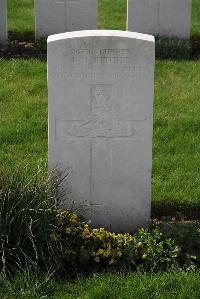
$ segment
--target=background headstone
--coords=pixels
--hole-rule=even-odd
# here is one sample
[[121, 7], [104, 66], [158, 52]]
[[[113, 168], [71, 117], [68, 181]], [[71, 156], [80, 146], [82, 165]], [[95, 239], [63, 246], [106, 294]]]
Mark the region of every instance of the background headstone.
[[163, 37], [174, 37], [184, 39], [188, 39], [190, 36], [191, 9], [192, 5], [191, 0], [128, 0], [128, 10], [127, 14], [128, 18], [127, 23], [127, 30], [162, 36]]
[[7, 24], [7, 0], [0, 0], [0, 44], [4, 44], [7, 43], [8, 39]]
[[96, 29], [97, 25], [98, 0], [35, 0], [36, 27], [36, 38], [45, 37], [52, 34], [65, 32], [70, 31], [74, 31], [90, 29]]
[[105, 227], [114, 231], [132, 231], [148, 222], [150, 216], [151, 196], [152, 133], [152, 124], [153, 104], [155, 45], [153, 36], [129, 32], [100, 30], [101, 31], [82, 31], [55, 35], [48, 38], [48, 80], [49, 102], [49, 170], [57, 168], [61, 171], [72, 168], [70, 183], [76, 206], [87, 220], [91, 220], [91, 225], [95, 227]]

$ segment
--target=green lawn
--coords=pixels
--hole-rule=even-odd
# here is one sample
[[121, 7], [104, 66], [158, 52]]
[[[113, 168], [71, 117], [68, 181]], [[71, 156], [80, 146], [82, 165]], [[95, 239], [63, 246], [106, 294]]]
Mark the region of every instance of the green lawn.
[[[34, 38], [34, 0], [8, 0], [8, 16], [9, 30], [11, 34], [10, 37], [14, 38], [15, 37], [29, 40]], [[98, 27], [108, 29], [118, 29], [125, 30], [126, 24], [126, 0], [99, 0], [99, 18]], [[200, 36], [200, 0], [193, 0], [192, 24], [191, 28], [191, 32], [192, 36]]]
[[115, 275], [111, 274], [105, 275], [97, 275], [90, 279], [86, 280], [81, 280], [75, 283], [64, 283], [62, 288], [59, 284], [59, 289], [53, 298], [58, 299], [73, 299], [77, 298], [84, 299], [159, 299], [163, 298], [167, 299], [175, 298], [186, 299], [195, 299], [200, 298], [200, 291], [199, 287], [200, 283], [200, 273], [189, 273], [179, 272], [177, 273], [169, 273], [157, 275], [152, 275], [132, 274], [127, 276], [123, 275]]
[[10, 167], [10, 169], [23, 166], [29, 164], [29, 173], [32, 171], [31, 164], [34, 169], [41, 159], [43, 165], [47, 158], [47, 99], [46, 76], [46, 64], [36, 60], [31, 60], [27, 61], [23, 60], [0, 60], [0, 117], [1, 121], [0, 132], [0, 167], [7, 171]]
[[[170, 212], [181, 210], [190, 215], [200, 218], [200, 130], [199, 113], [200, 109], [199, 92], [200, 88], [199, 73], [200, 65], [198, 61], [177, 61], [161, 60], [156, 62], [155, 91], [154, 120], [153, 175], [152, 184], [153, 212], [157, 211], [166, 215]], [[30, 175], [38, 163], [46, 170], [47, 160], [47, 97], [46, 74], [46, 63], [38, 60], [29, 60], [15, 59], [7, 60], [1, 59], [0, 64], [0, 117], [1, 121], [0, 134], [0, 169], [5, 170], [24, 167], [28, 164], [27, 171]]]
[[38, 299], [42, 298], [63, 299], [163, 299], [196, 299], [200, 298], [200, 272], [187, 272], [172, 272], [170, 273], [166, 273], [153, 275], [135, 274], [124, 275], [118, 274], [113, 274], [95, 275], [91, 278], [59, 283], [48, 279], [39, 279], [36, 277], [27, 274], [7, 283], [3, 280], [0, 285], [0, 299]]

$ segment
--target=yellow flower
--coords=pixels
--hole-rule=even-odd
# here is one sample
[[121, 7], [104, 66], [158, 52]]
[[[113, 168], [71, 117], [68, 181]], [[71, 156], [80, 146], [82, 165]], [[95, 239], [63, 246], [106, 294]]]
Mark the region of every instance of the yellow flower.
[[57, 233], [53, 233], [50, 235], [50, 239], [54, 241], [57, 241], [59, 239], [59, 235]]
[[142, 259], [146, 259], [147, 255], [145, 252], [142, 256]]
[[78, 216], [76, 214], [72, 213], [69, 215], [69, 220], [74, 223], [78, 220]]
[[122, 252], [120, 251], [118, 251], [117, 254], [118, 257], [121, 257], [122, 256]]
[[103, 255], [104, 254], [104, 250], [103, 249], [99, 249], [97, 253], [100, 255]]
[[66, 228], [66, 234], [70, 234], [72, 232], [71, 228]]
[[109, 257], [110, 256], [112, 252], [110, 250], [106, 250], [108, 251], [105, 251], [104, 255], [105, 257]]
[[122, 238], [123, 238], [123, 234], [117, 234], [117, 237]]
[[84, 239], [89, 239], [91, 235], [90, 232], [89, 228], [87, 224], [85, 224], [84, 227], [82, 235], [83, 240]]

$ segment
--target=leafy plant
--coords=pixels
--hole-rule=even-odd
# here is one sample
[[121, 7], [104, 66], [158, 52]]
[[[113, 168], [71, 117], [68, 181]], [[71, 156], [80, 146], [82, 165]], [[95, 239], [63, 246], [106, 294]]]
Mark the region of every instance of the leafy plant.
[[183, 218], [180, 222], [174, 218], [173, 221], [162, 221], [160, 225], [163, 235], [166, 238], [173, 238], [178, 245], [181, 249], [180, 260], [179, 262], [184, 266], [188, 268], [195, 265], [196, 264], [200, 265], [200, 240], [199, 223], [197, 222], [191, 222], [185, 221]]

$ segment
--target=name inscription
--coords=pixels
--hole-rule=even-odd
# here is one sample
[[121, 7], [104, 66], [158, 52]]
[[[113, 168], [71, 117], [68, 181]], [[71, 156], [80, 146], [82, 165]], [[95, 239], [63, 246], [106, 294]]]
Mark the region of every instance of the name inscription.
[[105, 48], [94, 51], [95, 50], [84, 48], [80, 49], [72, 49], [70, 54], [71, 56], [71, 62], [77, 64], [90, 64], [88, 63], [97, 64], [108, 64], [106, 63], [115, 64], [122, 64], [127, 65], [125, 64], [130, 64], [129, 50], [127, 49], [109, 49]]

